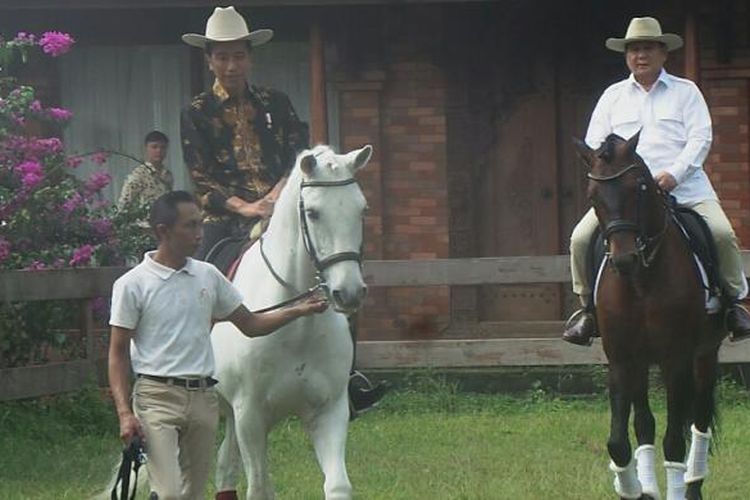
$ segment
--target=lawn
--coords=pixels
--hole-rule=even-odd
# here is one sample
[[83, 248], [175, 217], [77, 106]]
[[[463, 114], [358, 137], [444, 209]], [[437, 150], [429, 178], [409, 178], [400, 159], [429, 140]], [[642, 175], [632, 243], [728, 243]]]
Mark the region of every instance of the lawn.
[[[464, 393], [439, 378], [424, 378], [391, 395], [382, 407], [351, 424], [348, 451], [348, 471], [358, 499], [595, 499], [614, 498], [605, 444], [608, 432], [608, 407], [604, 397], [564, 400], [538, 390], [518, 397]], [[117, 457], [116, 422], [110, 407], [99, 400], [97, 391], [89, 390], [73, 395], [42, 401], [0, 404], [0, 499], [84, 499], [106, 484]], [[719, 446], [710, 462], [711, 473], [704, 488], [705, 498], [723, 500], [750, 498], [747, 470], [750, 459], [750, 396], [730, 383], [723, 383], [720, 389], [721, 429]], [[276, 428], [271, 439], [271, 467], [278, 500], [322, 499], [322, 482], [311, 447], [297, 422], [292, 420]], [[664, 407], [658, 390], [652, 398], [657, 414], [659, 435], [663, 431]]]

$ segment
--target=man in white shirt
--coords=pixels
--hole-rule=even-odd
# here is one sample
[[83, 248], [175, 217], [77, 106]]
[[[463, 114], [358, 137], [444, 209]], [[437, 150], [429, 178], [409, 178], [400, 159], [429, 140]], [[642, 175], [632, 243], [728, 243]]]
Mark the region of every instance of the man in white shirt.
[[[269, 313], [253, 314], [242, 304], [242, 296], [213, 265], [191, 258], [202, 239], [201, 213], [193, 196], [182, 190], [161, 195], [153, 204], [149, 221], [159, 241], [157, 250], [146, 254], [142, 262], [116, 281], [112, 292], [111, 333], [109, 356], [109, 380], [120, 423], [120, 437], [126, 441], [137, 435], [144, 439], [148, 457], [147, 467], [152, 496], [161, 499], [202, 499], [210, 466], [218, 419], [218, 397], [213, 386], [214, 361], [209, 336], [213, 320], [230, 320], [248, 337], [266, 335], [300, 316], [321, 312], [327, 308], [327, 302], [319, 297], [312, 297], [293, 305]], [[133, 390], [133, 406], [129, 402], [129, 378], [131, 367], [137, 378]]]
[[[646, 17], [631, 19], [625, 38], [610, 38], [605, 42], [608, 49], [625, 53], [626, 63], [631, 72], [628, 78], [612, 85], [604, 91], [593, 112], [586, 137], [586, 144], [596, 150], [611, 133], [627, 139], [641, 131], [636, 152], [643, 158], [660, 187], [674, 196], [678, 204], [691, 208], [702, 216], [711, 230], [717, 246], [720, 273], [726, 290], [733, 302], [726, 320], [734, 341], [750, 336], [750, 314], [737, 302], [747, 295], [747, 284], [737, 239], [703, 167], [712, 142], [712, 125], [708, 108], [698, 87], [691, 81], [668, 74], [663, 68], [668, 52], [681, 47], [683, 43], [679, 35], [663, 34], [657, 19]], [[589, 243], [598, 225], [594, 210], [590, 209], [574, 229], [570, 244], [573, 291], [580, 297], [583, 307], [569, 321], [563, 336], [564, 340], [579, 345], [589, 345], [596, 332], [593, 313], [592, 284], [589, 279], [586, 259]]]

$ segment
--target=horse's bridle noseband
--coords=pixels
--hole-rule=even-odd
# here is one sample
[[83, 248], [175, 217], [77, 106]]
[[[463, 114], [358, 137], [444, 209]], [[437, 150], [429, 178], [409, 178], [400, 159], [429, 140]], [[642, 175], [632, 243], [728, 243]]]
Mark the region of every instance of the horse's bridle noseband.
[[[649, 267], [655, 258], [663, 238], [668, 228], [671, 211], [670, 205], [666, 201], [666, 194], [657, 187], [658, 192], [665, 201], [665, 220], [662, 228], [655, 236], [648, 236], [645, 222], [642, 216], [644, 196], [648, 189], [648, 185], [645, 177], [642, 173], [638, 178], [636, 210], [636, 220], [616, 219], [609, 221], [603, 229], [607, 257], [611, 256], [608, 243], [611, 236], [616, 233], [626, 231], [636, 233], [636, 253], [644, 267]], [[619, 179], [632, 170], [646, 168], [637, 163], [632, 163], [614, 174], [607, 176], [599, 176], [589, 172], [586, 177], [596, 182], [611, 182]]]

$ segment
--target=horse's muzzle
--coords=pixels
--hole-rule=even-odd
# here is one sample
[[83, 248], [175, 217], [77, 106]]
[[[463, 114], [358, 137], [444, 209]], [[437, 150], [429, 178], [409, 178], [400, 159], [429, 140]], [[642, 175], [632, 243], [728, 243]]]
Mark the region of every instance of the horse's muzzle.
[[356, 311], [361, 305], [367, 293], [367, 286], [363, 284], [363, 285], [353, 290], [346, 288], [339, 288], [331, 290], [331, 298], [334, 309], [339, 312], [344, 312], [348, 313]]

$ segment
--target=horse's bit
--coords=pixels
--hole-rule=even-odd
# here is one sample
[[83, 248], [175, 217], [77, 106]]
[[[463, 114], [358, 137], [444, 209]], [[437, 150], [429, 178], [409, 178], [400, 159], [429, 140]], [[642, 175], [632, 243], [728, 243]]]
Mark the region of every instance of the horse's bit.
[[283, 287], [293, 292], [296, 296], [279, 304], [255, 312], [265, 312], [274, 310], [311, 295], [321, 288], [326, 292], [328, 287], [322, 274], [324, 270], [339, 262], [348, 261], [356, 261], [361, 267], [362, 257], [362, 252], [349, 251], [336, 253], [320, 258], [313, 244], [310, 233], [304, 201], [302, 194], [304, 187], [333, 187], [344, 186], [357, 183], [356, 179], [352, 178], [335, 181], [302, 181], [300, 187], [300, 193], [298, 205], [298, 211], [305, 249], [316, 270], [316, 278], [317, 284], [305, 292], [301, 292], [293, 285], [281, 277], [274, 269], [263, 249], [263, 237], [260, 238], [260, 252], [264, 262], [272, 275]]
[[[665, 220], [662, 228], [655, 236], [647, 236], [645, 224], [641, 216], [643, 197], [648, 188], [645, 176], [639, 175], [638, 180], [636, 211], [636, 220], [616, 219], [608, 222], [603, 231], [607, 257], [610, 256], [608, 241], [611, 235], [617, 232], [627, 231], [636, 233], [636, 253], [645, 269], [651, 265], [656, 256], [668, 227], [671, 210], [669, 204], [665, 202]], [[644, 168], [637, 163], [632, 163], [616, 173], [608, 176], [597, 176], [589, 172], [586, 177], [596, 182], [609, 182], [617, 180], [631, 170]], [[657, 187], [658, 193], [666, 200], [666, 194]]]

